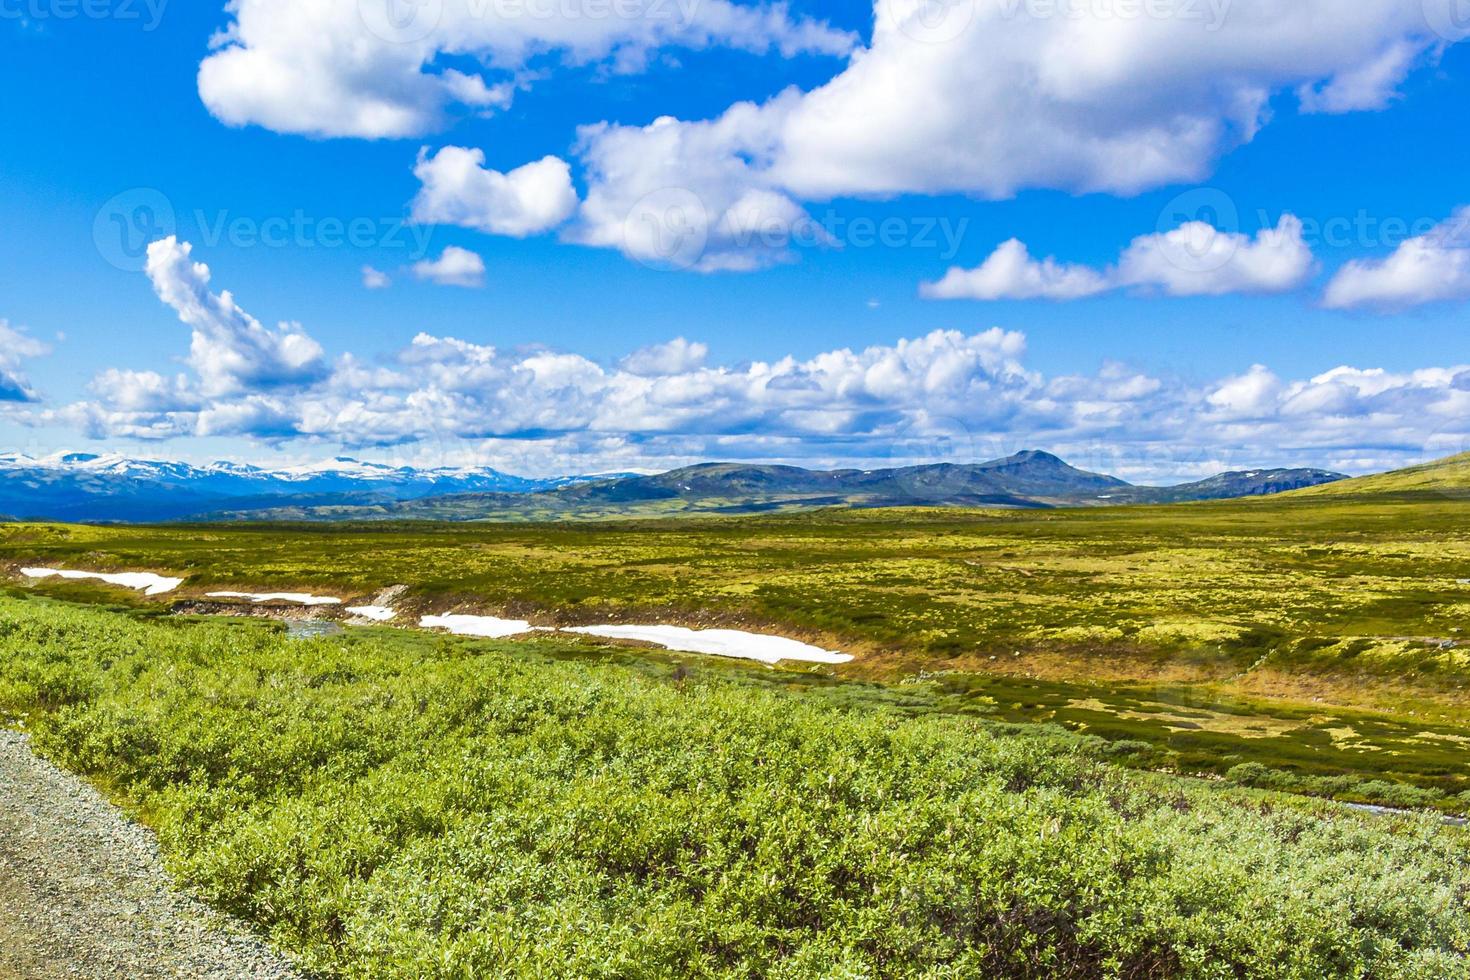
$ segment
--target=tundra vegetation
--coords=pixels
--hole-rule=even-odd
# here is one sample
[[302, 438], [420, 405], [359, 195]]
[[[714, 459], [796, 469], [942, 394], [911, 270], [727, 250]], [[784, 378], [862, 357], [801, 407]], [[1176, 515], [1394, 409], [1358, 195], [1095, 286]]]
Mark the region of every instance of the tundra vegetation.
[[[1470, 929], [1464, 830], [1439, 818], [1469, 812], [1470, 531], [1462, 482], [1413, 471], [1405, 479], [1229, 503], [1059, 511], [879, 510], [593, 524], [354, 524], [115, 527], [20, 524], [0, 526], [0, 563], [183, 575], [179, 591], [151, 597], [93, 582], [10, 578], [0, 601], [0, 711], [34, 731], [40, 751], [95, 780], [160, 831], [171, 865], [217, 904], [256, 922], [326, 975], [849, 976], [1465, 976]], [[295, 642], [276, 624], [206, 598], [211, 591], [302, 592], [370, 603], [387, 589], [405, 624], [425, 613], [499, 614], [547, 626], [656, 622], [772, 632], [855, 654], [852, 664], [765, 666], [661, 653], [555, 632], [492, 643], [379, 626]], [[1425, 811], [1424, 817], [1356, 815], [1343, 801]]]
[[288, 640], [273, 622], [151, 616], [32, 598], [0, 597], [0, 709], [32, 732], [38, 750], [98, 783], [157, 830], [171, 869], [216, 905], [256, 923], [312, 970], [328, 976], [814, 977], [926, 976], [1290, 978], [1466, 976], [1470, 926], [1470, 862], [1461, 833], [1427, 818], [1376, 818], [1296, 797], [1117, 768], [1107, 742], [1038, 726], [1009, 726], [941, 712], [927, 692], [712, 661], [677, 670], [668, 659], [548, 637], [509, 644], [371, 627], [328, 639]]

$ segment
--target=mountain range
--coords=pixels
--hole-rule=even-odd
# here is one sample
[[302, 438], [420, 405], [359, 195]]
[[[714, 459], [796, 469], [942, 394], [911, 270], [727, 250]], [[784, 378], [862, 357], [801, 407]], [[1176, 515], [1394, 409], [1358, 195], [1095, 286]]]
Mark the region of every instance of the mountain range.
[[262, 510], [229, 509], [209, 516], [214, 519], [326, 520], [576, 520], [689, 515], [768, 513], [828, 507], [880, 507], [925, 506], [1039, 508], [1179, 502], [1264, 495], [1347, 479], [1344, 475], [1316, 469], [1255, 470], [1223, 474], [1199, 482], [1170, 487], [1145, 487], [1076, 468], [1050, 453], [1029, 450], [1004, 459], [978, 463], [946, 463], [894, 469], [821, 471], [789, 466], [709, 463], [657, 474], [562, 482], [559, 486], [524, 492], [471, 492], [355, 504], [343, 502], [288, 503]]
[[396, 467], [342, 457], [319, 463], [275, 470], [225, 461], [198, 466], [186, 463], [135, 459], [116, 454], [63, 453], [39, 458], [17, 453], [0, 453], [0, 514], [61, 521], [150, 522], [186, 519], [224, 510], [250, 512], [286, 505], [297, 507], [382, 505], [440, 495], [483, 492], [527, 494], [590, 480], [614, 478], [625, 474], [535, 480], [506, 474], [489, 467]]
[[946, 463], [893, 469], [820, 471], [788, 466], [710, 463], [654, 475], [608, 474], [536, 480], [511, 475], [486, 467], [398, 468], [341, 457], [324, 463], [275, 470], [224, 461], [207, 465], [133, 459], [118, 455], [64, 454], [40, 458], [0, 453], [0, 513], [24, 519], [138, 523], [187, 520], [380, 520], [564, 519], [771, 512], [826, 507], [948, 506], [1031, 508], [1157, 503], [1244, 497], [1317, 486], [1345, 479], [1344, 475], [1316, 469], [1261, 470], [1227, 473], [1199, 482], [1170, 487], [1145, 487], [1075, 468], [1048, 452], [1026, 451], [1004, 459], [978, 463]]

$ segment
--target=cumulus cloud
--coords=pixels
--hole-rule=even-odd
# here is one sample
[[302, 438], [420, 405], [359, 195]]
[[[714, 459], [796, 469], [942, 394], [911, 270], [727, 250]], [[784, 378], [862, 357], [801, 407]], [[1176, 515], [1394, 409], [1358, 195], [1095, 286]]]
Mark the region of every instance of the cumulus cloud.
[[921, 296], [931, 299], [1024, 300], [1030, 299], [1073, 300], [1093, 296], [1114, 288], [1107, 274], [1082, 265], [1066, 265], [1050, 257], [1040, 261], [1033, 259], [1026, 245], [1016, 238], [1001, 244], [980, 266], [973, 269], [952, 267], [940, 281], [920, 285]]
[[485, 267], [483, 259], [478, 254], [456, 246], [447, 246], [438, 258], [421, 260], [412, 266], [412, 271], [416, 278], [441, 285], [476, 288], [484, 284]]
[[197, 374], [202, 395], [214, 397], [308, 385], [323, 378], [328, 372], [322, 348], [295, 323], [281, 322], [275, 329], [267, 328], [236, 304], [229, 290], [213, 294], [209, 289], [210, 271], [207, 265], [191, 261], [192, 246], [171, 236], [149, 245], [145, 270], [159, 298], [176, 312], [180, 320], [193, 329], [188, 362]]
[[[566, 350], [500, 348], [484, 342], [420, 333], [394, 354], [371, 363], [345, 352], [329, 362], [317, 352], [310, 372], [280, 369], [281, 358], [260, 353], [281, 347], [260, 339], [261, 328], [230, 301], [203, 288], [209, 271], [186, 262], [188, 247], [174, 243], [156, 249], [151, 274], [164, 283], [182, 278], [185, 288], [159, 288], [160, 296], [189, 321], [206, 322], [211, 348], [247, 352], [275, 368], [235, 367], [224, 384], [214, 363], [191, 352], [179, 376], [115, 367], [93, 379], [91, 399], [55, 409], [21, 406], [34, 424], [72, 425], [97, 438], [245, 437], [271, 444], [334, 444], [351, 448], [399, 446], [406, 456], [449, 445], [476, 447], [503, 465], [534, 472], [668, 466], [700, 459], [725, 458], [872, 465], [992, 457], [1023, 448], [1046, 447], [1084, 464], [1136, 478], [1268, 465], [1383, 466], [1470, 447], [1470, 367], [1453, 365], [1403, 373], [1346, 365], [1303, 379], [1286, 378], [1260, 364], [1208, 381], [1194, 381], [1110, 361], [1094, 372], [1046, 376], [1026, 365], [1026, 337], [1008, 330], [938, 330], [889, 343], [738, 363], [711, 363], [706, 345], [680, 337], [605, 363]], [[292, 343], [320, 352], [301, 327], [291, 326]]]
[[1346, 263], [1329, 283], [1323, 298], [1324, 306], [1335, 309], [1375, 308], [1393, 310], [1446, 301], [1470, 300], [1470, 207], [1466, 207], [1429, 233], [1404, 242], [1389, 256], [1380, 260], [1357, 260]]
[[654, 266], [710, 272], [751, 270], [792, 259], [792, 240], [806, 233], [814, 243], [824, 236], [796, 201], [776, 188], [776, 181], [750, 161], [770, 157], [776, 136], [767, 110], [748, 103], [736, 106], [714, 121], [688, 124], [665, 116], [642, 128], [602, 124], [581, 129], [579, 147], [589, 189], [577, 223], [568, 236], [583, 244], [617, 249], [635, 260]]
[[1115, 266], [1103, 269], [1061, 263], [1054, 258], [1034, 260], [1024, 243], [1013, 239], [1003, 244], [983, 263], [974, 269], [951, 268], [940, 281], [921, 284], [921, 296], [933, 299], [1020, 300], [1033, 299], [1076, 300], [1127, 287], [1177, 296], [1281, 293], [1303, 286], [1316, 267], [1312, 252], [1303, 237], [1302, 221], [1286, 214], [1275, 229], [1264, 229], [1254, 237], [1222, 231], [1205, 222], [1189, 222], [1169, 231], [1134, 238]]
[[[278, 132], [335, 137], [391, 138], [421, 135], [442, 126], [457, 104], [480, 114], [508, 106], [517, 87], [530, 83], [529, 61], [549, 54], [570, 65], [609, 61], [614, 70], [638, 70], [652, 51], [669, 46], [696, 49], [720, 46], [755, 52], [847, 54], [856, 39], [821, 23], [788, 15], [786, 4], [748, 5], [719, 0], [688, 4], [636, 0], [611, 10], [602, 2], [491, 4], [481, 0], [451, 0], [410, 4], [383, 0], [234, 0], [226, 8], [232, 19], [214, 39], [197, 75], [200, 96], [213, 115], [230, 125], [259, 125]], [[489, 75], [442, 66], [447, 59], [473, 63]]]
[[4, 319], [0, 319], [0, 403], [29, 403], [37, 400], [37, 396], [21, 369], [23, 361], [50, 353], [50, 347], [36, 340], [19, 328], [13, 327]]
[[[1224, 152], [1252, 139], [1269, 120], [1273, 94], [1295, 90], [1305, 111], [1360, 111], [1387, 105], [1408, 73], [1446, 42], [1428, 29], [1418, 5], [1391, 0], [1273, 0], [1215, 5], [1180, 0], [1171, 16], [1104, 17], [1101, 8], [1032, 5], [996, 0], [941, 6], [917, 0], [876, 0], [871, 43], [828, 83], [808, 92], [789, 90], [762, 104], [739, 103], [709, 122], [662, 119], [643, 127], [605, 124], [583, 128], [580, 153], [589, 182], [578, 240], [620, 249], [637, 260], [667, 249], [670, 235], [702, 243], [679, 266], [752, 268], [788, 257], [789, 238], [778, 229], [801, 224], [800, 202], [847, 196], [962, 193], [999, 200], [1031, 188], [1127, 194], [1204, 177]], [[775, 232], [734, 242], [721, 229], [733, 207], [750, 193], [763, 194], [763, 223]], [[662, 219], [678, 196], [677, 221]]]
[[638, 376], [667, 376], [681, 374], [697, 370], [703, 366], [708, 354], [707, 344], [687, 341], [683, 336], [668, 342], [643, 348], [625, 357], [620, 363], [623, 370]]
[[414, 222], [457, 225], [500, 235], [522, 237], [547, 231], [563, 223], [580, 203], [572, 184], [569, 164], [552, 155], [505, 173], [486, 168], [484, 152], [479, 150], [447, 145], [431, 157], [426, 148], [421, 150], [414, 173], [422, 185], [411, 207]]
[[1205, 222], [1189, 222], [1169, 232], [1143, 236], [1134, 240], [1119, 260], [1116, 277], [1120, 285], [1156, 289], [1172, 296], [1215, 296], [1236, 293], [1266, 294], [1286, 292], [1303, 286], [1313, 273], [1315, 263], [1311, 249], [1303, 237], [1303, 224], [1297, 217], [1285, 214], [1275, 229], [1263, 229], [1254, 237], [1222, 231]]
[[391, 286], [391, 277], [386, 273], [370, 265], [364, 265], [361, 270], [363, 287], [372, 290], [383, 289]]

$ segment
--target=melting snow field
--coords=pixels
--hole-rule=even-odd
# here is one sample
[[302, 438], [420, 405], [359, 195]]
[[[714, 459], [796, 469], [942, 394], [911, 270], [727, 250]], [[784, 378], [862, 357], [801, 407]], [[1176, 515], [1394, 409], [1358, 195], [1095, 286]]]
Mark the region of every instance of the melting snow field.
[[377, 622], [388, 622], [396, 617], [396, 612], [390, 608], [383, 606], [366, 605], [360, 606], [347, 607], [346, 611], [352, 615]]
[[[647, 642], [675, 651], [752, 660], [773, 665], [785, 660], [825, 664], [842, 664], [854, 660], [852, 656], [823, 649], [788, 638], [724, 629], [695, 630], [683, 627], [658, 625], [608, 625], [565, 628], [567, 632], [613, 639]], [[527, 621], [475, 615], [447, 614], [421, 616], [419, 627], [443, 629], [453, 634], [485, 638], [504, 638], [532, 632], [535, 628]], [[94, 579], [155, 595], [171, 592], [184, 581], [151, 573], [102, 573], [46, 568], [23, 568], [20, 573], [31, 578]], [[251, 593], [223, 591], [207, 593], [208, 598], [248, 599], [254, 603], [277, 601], [306, 606], [329, 606], [342, 604], [339, 598], [301, 593]], [[376, 622], [388, 622], [396, 618], [396, 612], [385, 605], [348, 606], [345, 611], [351, 615]]]
[[442, 628], [454, 634], [487, 638], [502, 638], [530, 632], [533, 628], [529, 622], [481, 616], [449, 614], [436, 616], [427, 614], [420, 619], [419, 626], [425, 628]]
[[784, 660], [831, 664], [847, 663], [853, 660], [852, 656], [825, 650], [787, 638], [721, 629], [695, 630], [682, 627], [649, 625], [571, 627], [565, 631], [614, 639], [635, 640], [656, 644], [671, 650], [753, 660], [772, 665]]
[[271, 601], [280, 601], [309, 606], [330, 605], [339, 605], [342, 601], [337, 598], [311, 595], [303, 593], [279, 593], [259, 594], [226, 591], [208, 593], [207, 598], [238, 598], [249, 599], [256, 603]]
[[161, 595], [172, 591], [182, 585], [183, 579], [166, 577], [151, 573], [120, 573], [112, 574], [58, 569], [36, 568], [24, 568], [20, 570], [25, 577], [36, 578], [58, 577], [71, 580], [94, 579], [131, 589], [142, 590], [147, 595]]

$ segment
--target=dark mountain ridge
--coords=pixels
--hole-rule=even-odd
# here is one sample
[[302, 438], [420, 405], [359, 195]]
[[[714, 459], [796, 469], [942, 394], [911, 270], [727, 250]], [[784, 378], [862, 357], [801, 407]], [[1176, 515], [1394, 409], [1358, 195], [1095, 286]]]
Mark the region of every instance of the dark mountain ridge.
[[949, 463], [876, 470], [814, 470], [782, 465], [705, 463], [656, 474], [585, 482], [532, 493], [465, 493], [354, 507], [286, 507], [255, 514], [234, 510], [212, 516], [216, 519], [328, 520], [375, 519], [422, 520], [537, 520], [759, 513], [829, 507], [973, 507], [1042, 508], [1178, 502], [1262, 495], [1344, 479], [1340, 474], [1311, 469], [1241, 471], [1173, 487], [1141, 487], [1113, 477], [1077, 469], [1049, 452], [1027, 451], [1003, 459], [971, 464]]
[[1320, 485], [1344, 477], [1322, 470], [1263, 470], [1225, 474], [1177, 487], [1139, 487], [1116, 478], [1079, 469], [1050, 453], [1028, 450], [1000, 460], [876, 469], [811, 470], [787, 465], [705, 463], [658, 474], [530, 480], [481, 467], [421, 469], [387, 466], [342, 458], [318, 465], [274, 470], [224, 462], [204, 466], [75, 453], [41, 460], [0, 453], [0, 511], [26, 519], [141, 523], [188, 520], [504, 519], [508, 520], [755, 513], [828, 507], [940, 506], [1030, 508], [1176, 502], [1257, 495]]

